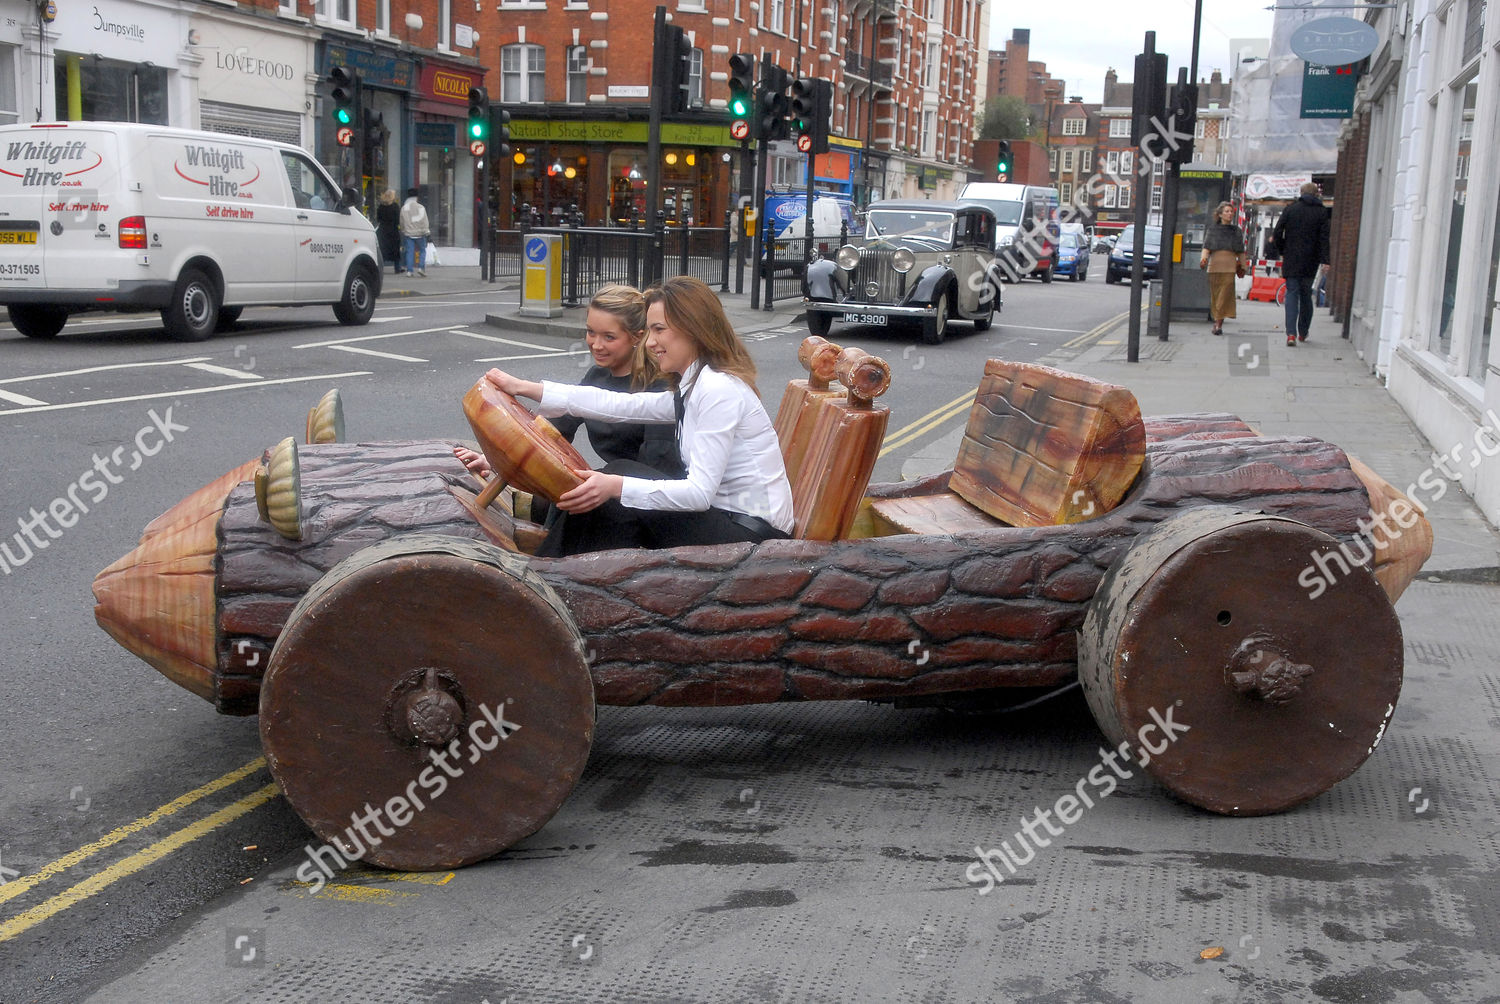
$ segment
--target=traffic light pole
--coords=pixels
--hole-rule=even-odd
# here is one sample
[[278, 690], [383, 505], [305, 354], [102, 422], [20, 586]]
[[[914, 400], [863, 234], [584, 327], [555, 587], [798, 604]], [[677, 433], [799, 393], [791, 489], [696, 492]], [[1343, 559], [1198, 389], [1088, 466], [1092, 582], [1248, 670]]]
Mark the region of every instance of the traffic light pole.
[[[736, 219], [736, 224], [741, 230], [736, 239], [736, 295], [744, 293], [744, 272], [746, 261], [746, 247], [750, 234], [750, 228], [746, 227], [746, 199], [751, 197], [755, 160], [748, 140], [741, 140], [740, 145], [740, 197]], [[753, 206], [753, 198], [749, 204]]]
[[[657, 228], [657, 211], [660, 202], [661, 126], [666, 99], [665, 84], [666, 48], [664, 44], [667, 24], [665, 6], [658, 5], [655, 10], [653, 40], [653, 84], [650, 97], [647, 154], [648, 163], [647, 172], [646, 214], [647, 226]], [[652, 264], [648, 284], [661, 278]], [[662, 241], [662, 234], [657, 231], [655, 240]], [[652, 255], [653, 264], [658, 256]]]
[[768, 154], [768, 141], [762, 136], [757, 143], [754, 201], [756, 222], [752, 240], [751, 267], [751, 310], [759, 309], [761, 284], [760, 279], [762, 256], [762, 234], [764, 226], [765, 189]]

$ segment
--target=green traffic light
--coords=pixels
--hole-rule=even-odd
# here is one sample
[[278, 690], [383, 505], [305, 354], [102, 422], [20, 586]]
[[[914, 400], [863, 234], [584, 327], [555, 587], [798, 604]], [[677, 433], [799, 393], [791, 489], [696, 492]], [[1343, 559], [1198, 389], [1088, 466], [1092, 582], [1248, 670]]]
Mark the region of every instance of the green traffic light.
[[749, 102], [743, 98], [736, 98], [731, 102], [730, 109], [734, 117], [743, 117], [749, 114]]
[[335, 110], [335, 117], [338, 122], [343, 125], [347, 125], [351, 123], [352, 119], [352, 115], [349, 109], [341, 107]]
[[472, 138], [477, 139], [482, 139], [485, 131], [483, 123], [477, 121], [471, 122], [469, 130]]

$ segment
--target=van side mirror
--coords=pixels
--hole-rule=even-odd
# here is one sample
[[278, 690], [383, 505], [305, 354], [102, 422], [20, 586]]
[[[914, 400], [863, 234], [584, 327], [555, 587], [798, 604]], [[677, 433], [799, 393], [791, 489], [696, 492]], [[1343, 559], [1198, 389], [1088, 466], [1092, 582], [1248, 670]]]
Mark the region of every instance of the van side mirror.
[[359, 191], [351, 186], [346, 186], [342, 191], [338, 206], [339, 211], [344, 211], [358, 206], [361, 200]]

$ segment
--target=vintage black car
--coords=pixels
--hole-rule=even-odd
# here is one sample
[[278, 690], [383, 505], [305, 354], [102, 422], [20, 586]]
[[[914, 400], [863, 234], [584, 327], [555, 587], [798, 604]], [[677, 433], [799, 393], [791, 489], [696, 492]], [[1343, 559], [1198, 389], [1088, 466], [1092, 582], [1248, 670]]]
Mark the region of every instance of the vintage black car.
[[864, 238], [842, 246], [833, 259], [810, 262], [804, 278], [804, 300], [810, 333], [827, 335], [834, 321], [873, 325], [911, 324], [919, 326], [925, 343], [940, 344], [952, 317], [973, 322], [976, 331], [989, 328], [994, 313], [1002, 307], [1001, 270], [994, 253], [996, 223], [992, 210], [978, 203], [909, 200], [876, 202], [868, 208]]

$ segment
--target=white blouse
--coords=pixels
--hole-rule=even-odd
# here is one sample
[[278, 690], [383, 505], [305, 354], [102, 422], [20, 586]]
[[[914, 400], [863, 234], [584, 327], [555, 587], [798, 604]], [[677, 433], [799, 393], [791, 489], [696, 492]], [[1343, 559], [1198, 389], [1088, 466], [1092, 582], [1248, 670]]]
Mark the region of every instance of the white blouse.
[[[773, 424], [757, 395], [744, 381], [695, 361], [679, 382], [684, 406], [679, 447], [687, 473], [682, 480], [653, 480], [625, 476], [619, 501], [630, 508], [678, 511], [703, 511], [713, 507], [760, 517], [788, 534], [794, 527], [791, 491]], [[672, 392], [619, 393], [587, 386], [546, 381], [538, 412], [547, 418], [567, 414], [581, 418], [615, 422], [676, 423], [674, 400]]]

